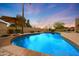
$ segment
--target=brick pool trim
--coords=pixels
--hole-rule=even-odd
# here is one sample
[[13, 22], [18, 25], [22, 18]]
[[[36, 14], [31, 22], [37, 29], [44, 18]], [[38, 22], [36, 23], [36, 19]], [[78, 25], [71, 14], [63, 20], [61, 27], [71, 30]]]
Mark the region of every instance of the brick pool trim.
[[[16, 46], [12, 45], [11, 46], [11, 41], [14, 40], [12, 39], [20, 36], [24, 36], [22, 35], [14, 35], [16, 36], [12, 35], [11, 36], [2, 38], [0, 36], [0, 56], [8, 56], [6, 55], [11, 56], [49, 56], [49, 55], [38, 52], [33, 51]], [[64, 39], [72, 43], [75, 47], [79, 47], [79, 33], [69, 33], [61, 32], [61, 35], [65, 38], [67, 39]], [[30, 34], [32, 33], [28, 33], [26, 34]], [[25, 33], [24, 35], [26, 35]], [[33, 32], [33, 34], [34, 34], [34, 33]], [[3, 54], [3, 52], [4, 52], [4, 53]]]
[[14, 36], [13, 35], [8, 37], [2, 38], [0, 38], [0, 56], [49, 56], [49, 55], [38, 52], [26, 49], [22, 48], [17, 46], [11, 45], [11, 41], [14, 37], [15, 38], [19, 36], [23, 36], [22, 35]]

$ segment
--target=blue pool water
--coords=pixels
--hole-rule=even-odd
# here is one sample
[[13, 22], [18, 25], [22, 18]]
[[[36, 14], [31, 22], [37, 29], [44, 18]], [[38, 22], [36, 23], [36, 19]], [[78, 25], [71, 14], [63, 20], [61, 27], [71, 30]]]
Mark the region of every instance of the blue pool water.
[[58, 56], [79, 56], [79, 51], [69, 43], [66, 41], [65, 40], [59, 33], [53, 33], [55, 34], [49, 33], [43, 33], [39, 34], [27, 35], [26, 35], [19, 37], [15, 38], [12, 42], [12, 44], [18, 46], [31, 50], [39, 52], [46, 54]]

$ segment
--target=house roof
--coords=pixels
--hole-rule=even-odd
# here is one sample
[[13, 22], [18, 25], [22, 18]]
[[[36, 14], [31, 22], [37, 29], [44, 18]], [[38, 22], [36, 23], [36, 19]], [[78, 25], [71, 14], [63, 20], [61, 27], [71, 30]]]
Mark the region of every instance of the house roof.
[[0, 19], [7, 22], [12, 23], [13, 23], [17, 20], [16, 19], [15, 17], [5, 16], [1, 16]]
[[14, 23], [18, 25], [22, 25], [25, 26], [25, 23], [26, 19], [24, 17], [20, 16], [13, 17], [7, 16], [1, 16], [0, 19], [6, 22], [10, 23]]
[[1, 23], [7, 25], [7, 23], [3, 22], [0, 21], [0, 25]]

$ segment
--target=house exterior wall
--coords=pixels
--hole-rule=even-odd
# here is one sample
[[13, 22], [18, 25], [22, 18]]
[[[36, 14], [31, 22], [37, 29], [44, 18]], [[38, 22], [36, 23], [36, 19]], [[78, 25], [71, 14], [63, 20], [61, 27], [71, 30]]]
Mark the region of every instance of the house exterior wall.
[[78, 17], [75, 21], [75, 31], [78, 32], [79, 32], [79, 19]]
[[3, 35], [9, 34], [8, 33], [7, 25], [4, 23], [0, 22], [0, 36]]

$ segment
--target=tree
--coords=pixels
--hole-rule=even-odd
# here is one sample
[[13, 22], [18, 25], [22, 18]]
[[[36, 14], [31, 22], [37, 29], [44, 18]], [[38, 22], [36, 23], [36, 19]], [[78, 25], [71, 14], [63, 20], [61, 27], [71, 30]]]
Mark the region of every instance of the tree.
[[21, 33], [23, 33], [23, 29], [26, 23], [25, 24], [26, 20], [25, 17], [18, 15], [16, 17], [17, 20], [16, 24], [21, 27], [22, 27]]
[[62, 22], [58, 22], [54, 23], [54, 26], [52, 26], [56, 29], [63, 29], [64, 27], [64, 23]]
[[10, 27], [15, 27], [17, 25], [13, 24], [10, 24], [9, 28]]
[[28, 27], [32, 27], [30, 24], [30, 22], [28, 18], [26, 25]]

